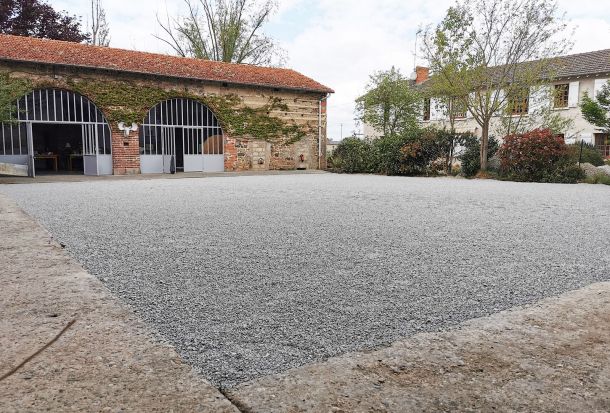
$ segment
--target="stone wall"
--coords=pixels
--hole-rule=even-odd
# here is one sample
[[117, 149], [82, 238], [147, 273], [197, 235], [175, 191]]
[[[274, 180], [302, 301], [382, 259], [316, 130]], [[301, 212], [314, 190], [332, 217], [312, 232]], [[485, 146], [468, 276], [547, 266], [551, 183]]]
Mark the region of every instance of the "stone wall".
[[[305, 135], [295, 143], [288, 137], [261, 139], [247, 134], [233, 137], [224, 126], [225, 171], [297, 169], [303, 166], [308, 169], [325, 168], [326, 122], [326, 102], [321, 100], [325, 98], [325, 94], [319, 93], [215, 83], [185, 79], [174, 79], [82, 68], [70, 68], [47, 65], [15, 64], [0, 63], [0, 71], [8, 71], [12, 77], [28, 78], [36, 88], [57, 88], [71, 90], [71, 84], [93, 80], [113, 83], [126, 82], [137, 87], [146, 88], [154, 88], [172, 93], [174, 98], [185, 97], [238, 96], [245, 108], [264, 108], [271, 99], [277, 99], [283, 106], [279, 109], [275, 109], [267, 115], [279, 118], [287, 124], [297, 125]], [[126, 138], [123, 132], [118, 130], [117, 123], [126, 120], [110, 119], [112, 134], [113, 169], [115, 174], [131, 174], [140, 172], [139, 139], [138, 132], [131, 132]], [[86, 96], [106, 114], [124, 106], [124, 102], [117, 101], [106, 107], [96, 102], [94, 98]], [[300, 162], [298, 157], [303, 154], [305, 162]], [[321, 132], [321, 148], [317, 146]], [[141, 115], [142, 120], [146, 114], [144, 110]], [[223, 122], [222, 118], [217, 114], [219, 121]]]

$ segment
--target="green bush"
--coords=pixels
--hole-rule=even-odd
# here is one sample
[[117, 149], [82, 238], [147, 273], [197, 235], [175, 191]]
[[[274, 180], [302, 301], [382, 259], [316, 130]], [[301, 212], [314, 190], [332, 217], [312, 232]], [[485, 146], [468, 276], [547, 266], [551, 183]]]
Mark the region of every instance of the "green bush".
[[403, 135], [382, 137], [371, 142], [355, 138], [344, 139], [338, 146], [328, 161], [328, 168], [336, 172], [353, 173], [377, 173], [389, 175], [423, 175], [436, 173], [437, 167], [442, 169], [443, 165], [435, 162], [444, 155], [444, 139], [442, 133], [434, 129], [412, 129]]
[[599, 173], [591, 177], [587, 178], [585, 182], [592, 184], [597, 184], [610, 185], [610, 176], [604, 173]]
[[337, 147], [330, 158], [328, 168], [337, 172], [352, 173], [365, 173], [376, 172], [377, 168], [373, 145], [370, 142], [356, 138], [345, 138]]
[[408, 138], [404, 136], [389, 136], [385, 137], [382, 137], [374, 141], [373, 145], [375, 149], [376, 162], [377, 170], [374, 172], [390, 175], [397, 175], [401, 174], [402, 156], [401, 149], [407, 142]]
[[604, 165], [604, 159], [601, 153], [592, 145], [587, 144], [583, 145], [582, 156], [581, 158], [580, 155], [581, 144], [573, 144], [568, 146], [571, 158], [572, 156], [573, 163], [578, 163], [579, 159], [581, 160], [581, 163], [590, 163], [596, 166], [600, 166]]
[[[461, 162], [461, 170], [463, 175], [467, 177], [475, 176], [479, 171], [481, 166], [480, 163], [480, 139], [474, 135], [470, 135], [465, 138], [464, 145], [465, 148], [458, 158]], [[488, 144], [488, 161], [495, 156], [499, 148], [499, 141], [494, 137], [490, 136]]]
[[540, 180], [540, 182], [553, 183], [559, 183], [574, 184], [584, 180], [586, 177], [586, 173], [578, 165], [573, 163], [570, 161], [557, 166], [554, 170], [545, 173]]
[[436, 174], [439, 168], [442, 169], [443, 164], [435, 162], [444, 155], [443, 147], [444, 141], [444, 137], [443, 132], [432, 128], [428, 128], [416, 132], [405, 138], [404, 143], [400, 149], [399, 173], [405, 175], [425, 175]]

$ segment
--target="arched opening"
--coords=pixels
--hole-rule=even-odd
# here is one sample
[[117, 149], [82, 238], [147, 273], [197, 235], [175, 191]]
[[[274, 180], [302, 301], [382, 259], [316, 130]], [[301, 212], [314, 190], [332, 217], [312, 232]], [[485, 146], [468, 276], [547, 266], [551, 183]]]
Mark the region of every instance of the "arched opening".
[[150, 110], [139, 130], [140, 146], [140, 161], [142, 173], [200, 172], [215, 172], [224, 171], [224, 141], [222, 128], [213, 112], [206, 106], [201, 103], [191, 99], [176, 98], [161, 102]]
[[38, 173], [79, 173], [87, 175], [105, 175], [112, 174], [111, 135], [110, 128], [103, 114], [89, 99], [75, 92], [57, 89], [37, 89], [17, 101], [15, 114], [12, 121], [1, 124], [0, 147], [0, 162], [28, 165], [29, 175], [34, 176]]

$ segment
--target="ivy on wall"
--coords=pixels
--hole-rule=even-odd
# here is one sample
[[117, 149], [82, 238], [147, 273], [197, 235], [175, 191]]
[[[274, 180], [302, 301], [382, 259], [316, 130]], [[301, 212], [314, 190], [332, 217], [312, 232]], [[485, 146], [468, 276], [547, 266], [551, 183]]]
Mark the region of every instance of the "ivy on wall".
[[0, 72], [0, 123], [5, 122], [9, 122], [15, 118], [16, 106], [16, 101], [33, 89], [30, 81], [23, 79], [17, 79], [11, 78], [9, 72]]
[[272, 114], [286, 112], [290, 109], [280, 98], [271, 97], [265, 105], [255, 108], [246, 106], [241, 98], [235, 94], [225, 95], [209, 95], [201, 96], [182, 90], [171, 90], [123, 81], [116, 81], [67, 78], [62, 86], [49, 82], [35, 82], [20, 78], [14, 78], [8, 73], [0, 73], [0, 122], [8, 120], [16, 109], [15, 102], [30, 91], [41, 88], [56, 88], [61, 87], [78, 93], [88, 98], [100, 108], [110, 123], [124, 122], [140, 124], [153, 106], [165, 100], [175, 98], [186, 98], [198, 101], [207, 106], [214, 112], [225, 132], [235, 138], [244, 137], [287, 144], [291, 144], [301, 140], [308, 132], [293, 120], [285, 120]]

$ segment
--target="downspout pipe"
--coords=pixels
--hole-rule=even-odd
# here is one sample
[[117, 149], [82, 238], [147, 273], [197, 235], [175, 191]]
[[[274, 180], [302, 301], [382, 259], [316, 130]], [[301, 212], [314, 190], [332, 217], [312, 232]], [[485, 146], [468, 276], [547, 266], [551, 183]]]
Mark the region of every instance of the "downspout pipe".
[[325, 95], [325, 96], [319, 99], [318, 123], [318, 170], [321, 170], [322, 150], [322, 128], [323, 130], [322, 121], [322, 103], [328, 99], [328, 94]]

